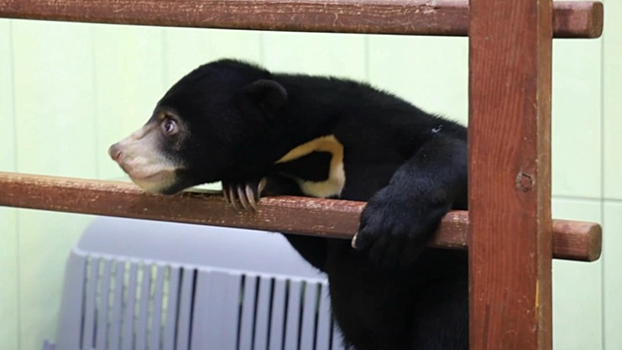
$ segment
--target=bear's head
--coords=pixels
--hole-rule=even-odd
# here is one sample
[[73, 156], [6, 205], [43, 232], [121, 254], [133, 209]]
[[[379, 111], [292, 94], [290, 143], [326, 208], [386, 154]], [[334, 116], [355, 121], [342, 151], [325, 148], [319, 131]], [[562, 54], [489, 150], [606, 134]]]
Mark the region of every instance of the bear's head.
[[109, 148], [109, 154], [131, 178], [134, 182], [147, 191], [171, 194], [195, 185], [219, 181], [224, 179], [249, 178], [261, 173], [273, 160], [270, 150], [280, 131], [277, 114], [287, 98], [287, 93], [281, 85], [272, 79], [268, 71], [246, 63], [230, 60], [220, 60], [199, 67], [174, 84], [158, 103], [151, 117], [143, 127]]

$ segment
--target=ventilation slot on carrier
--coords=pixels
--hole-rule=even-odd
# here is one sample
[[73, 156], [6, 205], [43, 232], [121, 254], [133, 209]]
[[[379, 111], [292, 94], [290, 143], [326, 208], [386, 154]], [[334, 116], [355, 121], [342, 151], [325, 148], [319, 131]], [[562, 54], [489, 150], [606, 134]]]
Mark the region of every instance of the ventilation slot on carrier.
[[[81, 350], [88, 350], [175, 350], [175, 338], [184, 338], [188, 341], [190, 326], [178, 328], [179, 314], [185, 316], [191, 309], [190, 305], [186, 310], [177, 310], [180, 306], [178, 295], [182, 295], [183, 299], [191, 300], [193, 271], [184, 271], [184, 281], [189, 280], [191, 285], [181, 289], [180, 269], [172, 267], [141, 262], [108, 259], [104, 257], [92, 256], [87, 259], [82, 317], [81, 338]], [[180, 332], [185, 332], [185, 337], [178, 337]]]
[[91, 255], [87, 260], [85, 272], [80, 344], [82, 350], [192, 350], [196, 349], [233, 350], [342, 350], [341, 339], [332, 319], [326, 281], [293, 279], [263, 275], [170, 266], [138, 261], [126, 261]]

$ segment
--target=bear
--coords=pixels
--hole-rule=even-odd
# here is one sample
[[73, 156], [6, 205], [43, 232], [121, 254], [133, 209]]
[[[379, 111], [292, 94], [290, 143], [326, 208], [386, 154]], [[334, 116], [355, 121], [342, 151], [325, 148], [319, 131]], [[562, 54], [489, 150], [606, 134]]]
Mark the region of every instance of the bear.
[[352, 241], [319, 237], [286, 234], [287, 239], [306, 261], [327, 275], [333, 314], [348, 348], [359, 350], [447, 350], [468, 349], [468, 257], [466, 251], [436, 249], [425, 246], [444, 215], [451, 209], [467, 209], [467, 128], [453, 121], [427, 113], [402, 99], [364, 83], [339, 78], [296, 74], [273, 73], [257, 65], [232, 59], [223, 59], [199, 66], [175, 83], [158, 102], [151, 117], [143, 127], [109, 148], [109, 154], [139, 187], [151, 192], [173, 194], [196, 185], [221, 181], [225, 199], [239, 210], [254, 210], [261, 195], [296, 195], [362, 201], [368, 202], [361, 215], [359, 230]]

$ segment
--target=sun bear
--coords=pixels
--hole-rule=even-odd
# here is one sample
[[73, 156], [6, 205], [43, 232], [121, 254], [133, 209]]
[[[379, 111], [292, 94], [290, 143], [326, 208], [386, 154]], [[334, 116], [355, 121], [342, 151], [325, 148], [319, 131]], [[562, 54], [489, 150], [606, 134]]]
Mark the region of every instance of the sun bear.
[[286, 234], [290, 243], [308, 262], [328, 275], [333, 313], [348, 346], [358, 350], [439, 350], [468, 349], [468, 261], [466, 252], [428, 248], [426, 244], [444, 215], [451, 209], [467, 209], [467, 132], [465, 127], [446, 119], [429, 114], [401, 99], [363, 83], [330, 77], [272, 73], [258, 66], [234, 60], [220, 60], [200, 66], [173, 85], [157, 104], [151, 117], [143, 127], [109, 149], [110, 155], [139, 186], [148, 191], [171, 195], [194, 185], [222, 181], [224, 198], [239, 210], [254, 210], [261, 196], [284, 194], [364, 201], [368, 202], [361, 216], [359, 230], [352, 241]]

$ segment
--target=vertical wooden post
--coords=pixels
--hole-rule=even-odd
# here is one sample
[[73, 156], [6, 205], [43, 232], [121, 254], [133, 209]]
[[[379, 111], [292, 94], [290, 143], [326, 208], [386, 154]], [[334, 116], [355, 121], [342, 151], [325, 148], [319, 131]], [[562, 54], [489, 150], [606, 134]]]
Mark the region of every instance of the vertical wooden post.
[[547, 350], [551, 348], [551, 240], [550, 185], [550, 123], [552, 8], [551, 0], [470, 0], [470, 72], [469, 167], [470, 255], [470, 342], [472, 350]]

